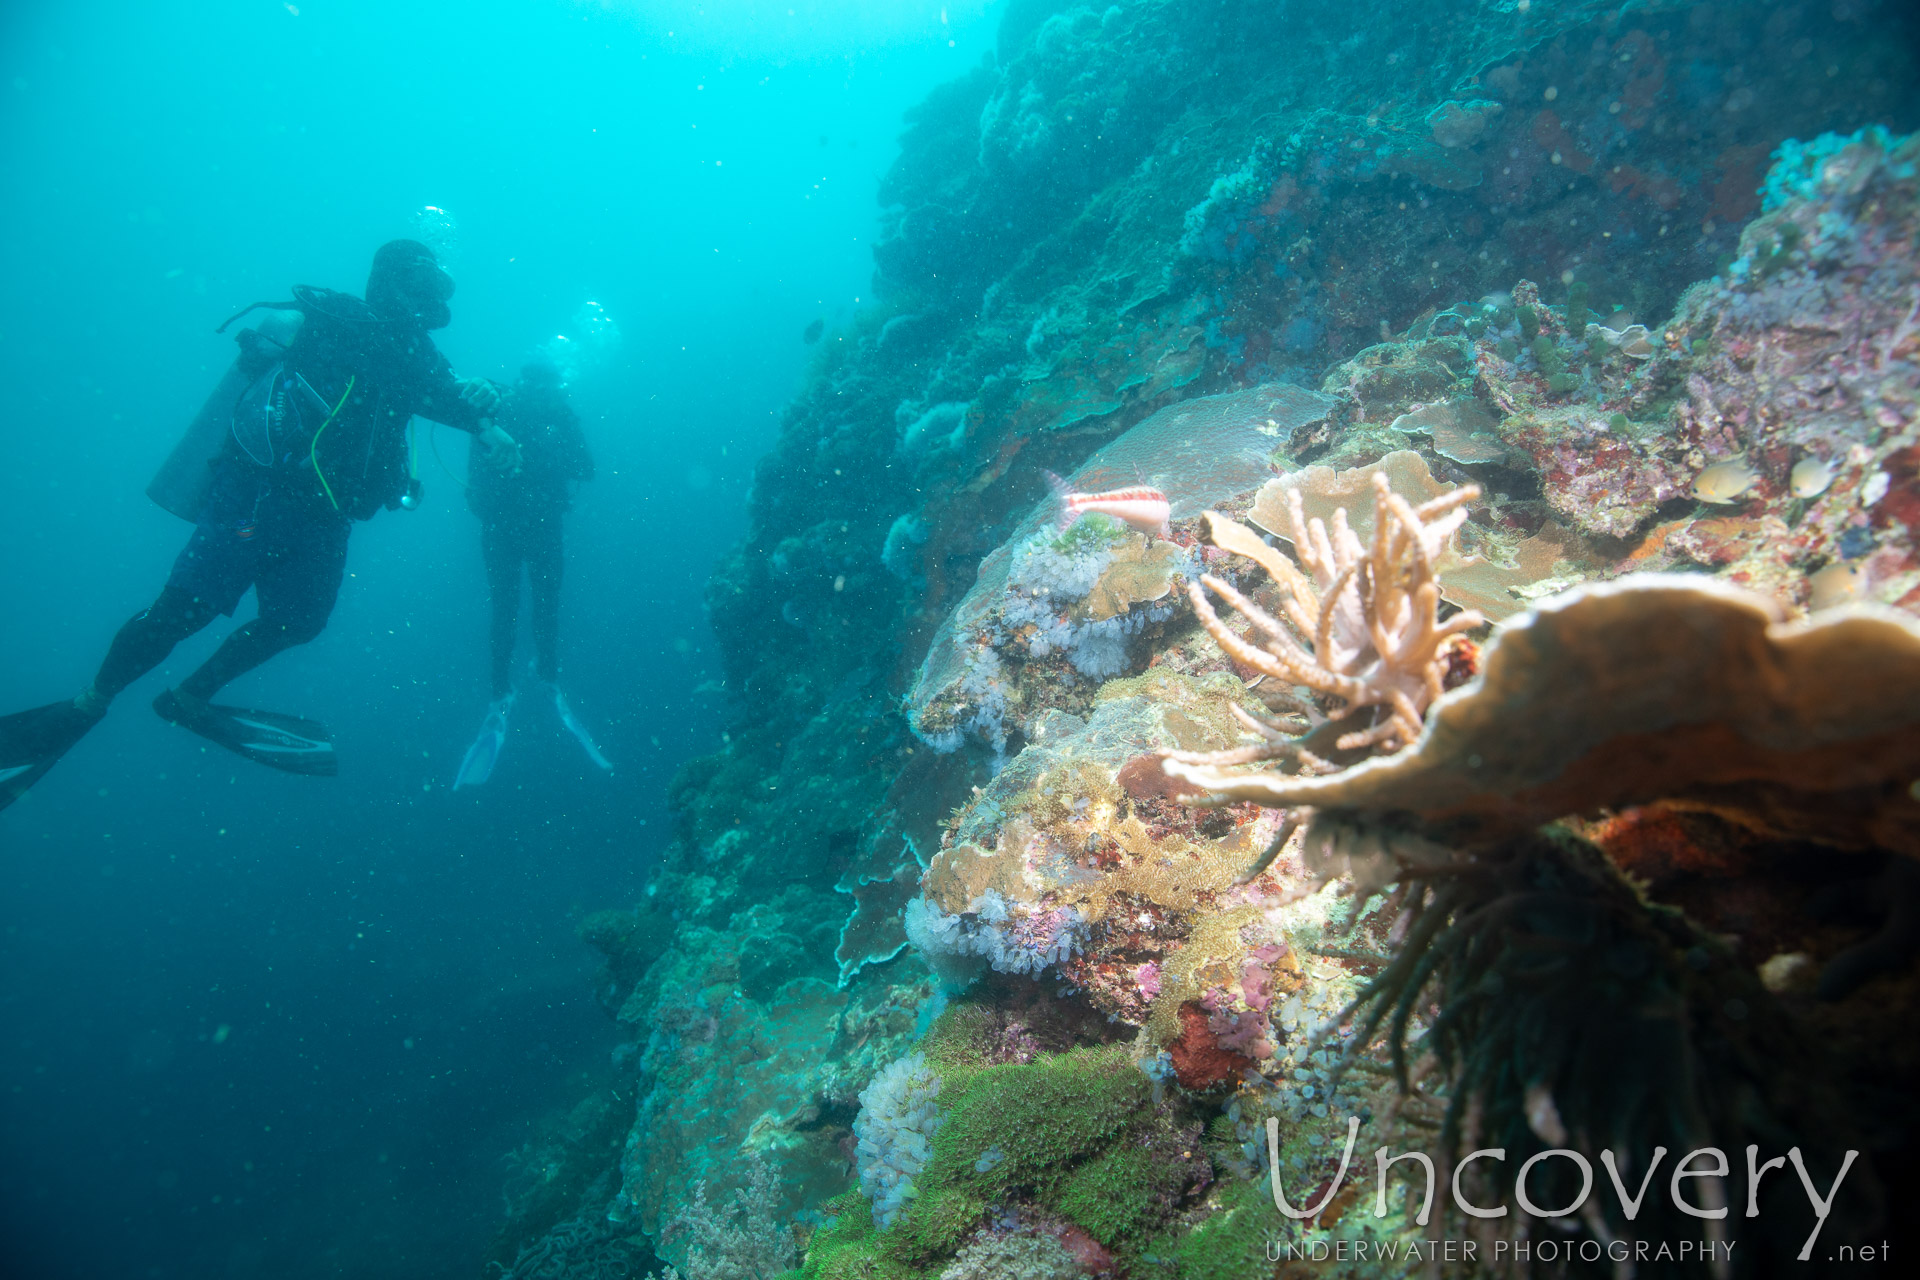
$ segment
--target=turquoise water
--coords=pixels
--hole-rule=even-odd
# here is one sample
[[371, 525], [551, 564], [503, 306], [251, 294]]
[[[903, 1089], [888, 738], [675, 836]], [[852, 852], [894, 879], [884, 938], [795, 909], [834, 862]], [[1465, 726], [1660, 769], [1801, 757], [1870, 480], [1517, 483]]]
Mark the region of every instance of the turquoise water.
[[[1387, 1070], [1353, 1086], [1311, 1037], [1403, 941], [1381, 913], [1325, 947], [1347, 908], [1302, 898], [1299, 857], [1235, 884], [1250, 855], [1302, 825], [1256, 806], [1191, 810], [1153, 757], [1237, 743], [1227, 703], [1293, 714], [1201, 629], [1182, 580], [1223, 572], [1271, 607], [1271, 586], [1201, 523], [1209, 506], [1279, 534], [1275, 476], [1307, 475], [1329, 520], [1339, 470], [1379, 465], [1410, 501], [1458, 502], [1458, 542], [1421, 608], [1508, 621], [1561, 592], [1655, 568], [1768, 593], [1788, 613], [1854, 602], [1920, 609], [1920, 307], [1915, 307], [1920, 25], [1897, 4], [1545, 0], [559, 0], [13, 2], [0, 31], [0, 714], [79, 694], [119, 626], [154, 598], [189, 531], [143, 491], [235, 356], [223, 319], [302, 284], [362, 293], [374, 249], [402, 236], [430, 244], [458, 286], [436, 343], [459, 375], [510, 384], [536, 356], [559, 370], [597, 469], [568, 514], [558, 688], [612, 770], [601, 769], [537, 687], [524, 613], [509, 736], [485, 785], [452, 787], [490, 703], [487, 585], [459, 430], [414, 423], [421, 503], [354, 526], [342, 593], [323, 634], [236, 681], [231, 701], [326, 721], [342, 762], [332, 780], [269, 771], [160, 720], [146, 706], [215, 650], [225, 619], [181, 645], [0, 820], [0, 1277], [634, 1278], [671, 1261], [691, 1280], [774, 1280], [796, 1223], [813, 1234], [808, 1275], [908, 1278], [1034, 1276], [1270, 1277], [1271, 1244], [1308, 1230], [1264, 1215], [1264, 1115], [1286, 1116], [1289, 1176], [1315, 1183], [1351, 1115], [1388, 1116]], [[1912, 993], [1912, 937], [1871, 910], [1915, 888], [1859, 815], [1817, 850], [1789, 823], [1770, 853], [1702, 828], [1583, 827], [1582, 910], [1674, 939], [1617, 998], [1682, 1009], [1674, 1053], [1543, 1066], [1738, 1111], [1720, 1069], [1754, 1044], [1818, 1047], [1819, 1071], [1755, 1050], [1754, 1078], [1827, 1080], [1890, 1204], [1912, 1199], [1911, 1036], [1878, 1012]], [[1562, 1120], [1497, 1053], [1443, 1084], [1494, 1079], [1488, 1121], [1518, 1153]], [[769, 1266], [690, 1258], [689, 1226], [745, 1188], [765, 1220], [727, 1247]], [[1433, 648], [1404, 718], [1471, 682], [1492, 633], [1460, 623], [1476, 644]], [[1052, 487], [1154, 490], [1090, 508], [1113, 516], [1059, 536]], [[1770, 1142], [1829, 1132], [1785, 1105], [1735, 1118]], [[1830, 1230], [1857, 1245], [1885, 1225], [1864, 1188]], [[1575, 865], [1560, 845], [1514, 838], [1507, 870]], [[1569, 1046], [1512, 1016], [1486, 1018], [1488, 1043]], [[1577, 972], [1542, 1019], [1599, 1010]], [[1822, 970], [1853, 984], [1806, 1020]], [[1805, 1228], [1782, 1212], [1741, 1260]], [[1411, 749], [1412, 725], [1338, 751]]]
[[[0, 826], [0, 1255], [14, 1276], [477, 1275], [510, 1151], [612, 1043], [573, 924], [583, 911], [631, 898], [664, 838], [664, 784], [682, 758], [716, 745], [720, 721], [700, 589], [714, 558], [743, 531], [750, 475], [804, 366], [809, 322], [843, 323], [869, 285], [876, 187], [908, 104], [978, 59], [992, 34], [977, 4], [863, 4], [450, 4], [222, 3], [9, 4], [0, 19], [0, 368], [8, 464], [0, 475], [0, 706], [36, 706], [84, 686], [115, 628], [154, 596], [188, 529], [142, 496], [146, 481], [234, 352], [213, 327], [239, 307], [306, 282], [359, 293], [375, 246], [419, 231], [427, 205], [452, 216], [453, 324], [436, 336], [460, 375], [509, 379], [594, 301], [618, 327], [619, 344], [588, 355], [571, 391], [600, 468], [575, 505], [562, 637], [563, 688], [618, 770], [603, 778], [549, 718], [526, 716], [486, 791], [447, 791], [486, 702], [486, 603], [475, 527], [454, 477], [428, 452], [420, 511], [385, 513], [354, 532], [347, 584], [326, 634], [235, 685], [234, 698], [328, 720], [346, 763], [335, 783], [271, 774], [157, 721], [144, 703], [212, 650], [224, 621], [182, 646]], [[432, 441], [453, 473], [464, 476], [466, 441], [442, 427]]]

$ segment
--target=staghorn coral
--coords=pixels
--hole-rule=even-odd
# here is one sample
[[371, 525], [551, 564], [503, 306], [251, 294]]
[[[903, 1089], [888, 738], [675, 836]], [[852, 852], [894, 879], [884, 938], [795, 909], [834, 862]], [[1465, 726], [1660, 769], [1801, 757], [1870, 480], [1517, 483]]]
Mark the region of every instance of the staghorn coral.
[[[1434, 560], [1466, 517], [1465, 504], [1480, 494], [1477, 485], [1459, 488], [1414, 507], [1394, 492], [1385, 474], [1374, 474], [1375, 516], [1370, 546], [1351, 529], [1344, 508], [1335, 510], [1331, 525], [1305, 516], [1297, 490], [1287, 490], [1294, 542], [1304, 573], [1243, 526], [1211, 511], [1206, 518], [1215, 544], [1260, 563], [1283, 591], [1283, 613], [1293, 632], [1224, 580], [1209, 574], [1189, 588], [1190, 601], [1205, 627], [1230, 657], [1263, 675], [1342, 701], [1340, 719], [1376, 707], [1375, 723], [1340, 734], [1335, 745], [1339, 750], [1400, 749], [1418, 736], [1426, 707], [1442, 693], [1442, 651], [1449, 639], [1483, 625], [1481, 614], [1467, 609], [1442, 622]], [[1237, 764], [1301, 754], [1301, 749], [1275, 720], [1242, 712], [1242, 720], [1265, 741], [1253, 747], [1211, 754], [1175, 753], [1188, 764]], [[1256, 645], [1234, 632], [1218, 617], [1202, 586], [1231, 603], [1265, 639]]]
[[[1550, 520], [1514, 522], [1509, 496], [1499, 493], [1482, 516], [1461, 526], [1433, 563], [1443, 601], [1478, 613], [1495, 623], [1524, 610], [1527, 601], [1558, 591], [1590, 575], [1598, 561], [1580, 536]], [[1257, 492], [1245, 518], [1262, 532], [1291, 543], [1290, 492], [1297, 492], [1305, 515], [1330, 522], [1336, 509], [1347, 508], [1349, 526], [1364, 543], [1372, 538], [1372, 515], [1357, 503], [1371, 496], [1375, 474], [1384, 475], [1397, 493], [1415, 505], [1448, 494], [1452, 487], [1434, 475], [1428, 457], [1407, 448], [1396, 448], [1365, 465], [1340, 468], [1321, 462], [1270, 480]], [[1393, 431], [1399, 433], [1410, 417], [1426, 416], [1427, 409], [1444, 408], [1453, 416], [1471, 412], [1457, 405], [1417, 408], [1395, 419]], [[1425, 427], [1416, 422], [1409, 430], [1429, 431], [1431, 419]], [[1434, 450], [1442, 458], [1452, 457], [1443, 446]]]

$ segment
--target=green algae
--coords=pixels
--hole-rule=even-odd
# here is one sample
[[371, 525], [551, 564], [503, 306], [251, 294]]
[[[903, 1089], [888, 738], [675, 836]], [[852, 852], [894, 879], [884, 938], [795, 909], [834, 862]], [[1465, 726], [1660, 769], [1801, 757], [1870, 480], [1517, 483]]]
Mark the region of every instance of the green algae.
[[1070, 554], [1086, 550], [1105, 549], [1121, 541], [1130, 530], [1122, 521], [1097, 511], [1084, 513], [1051, 541], [1052, 548], [1063, 554]]
[[990, 1006], [961, 1002], [943, 1012], [918, 1047], [940, 1075], [945, 1120], [932, 1140], [932, 1156], [915, 1181], [916, 1194], [889, 1229], [875, 1230], [866, 1200], [844, 1197], [831, 1207], [839, 1216], [816, 1235], [808, 1250], [808, 1277], [889, 1277], [938, 1272], [988, 1219], [989, 1206], [1023, 1207], [1043, 1217], [1073, 1222], [1120, 1258], [1137, 1258], [1151, 1239], [1166, 1228], [1174, 1206], [1209, 1166], [1189, 1131], [1182, 1132], [1171, 1109], [1153, 1103], [1151, 1085], [1125, 1045], [1082, 1046], [1020, 1062], [995, 1062], [995, 1036], [1001, 1029]]
[[[943, 1074], [943, 1090], [957, 1091], [946, 1123], [934, 1140], [934, 1154], [927, 1171], [930, 1185], [949, 1180], [992, 1198], [1025, 1192], [1049, 1201], [1057, 1197], [1078, 1162], [1100, 1156], [1144, 1111], [1150, 1085], [1123, 1047], [1110, 1047], [1079, 1049], [1037, 1061]], [[997, 1163], [986, 1159], [990, 1149], [1001, 1154]]]
[[808, 1280], [913, 1280], [919, 1272], [883, 1252], [876, 1241], [877, 1233], [867, 1199], [856, 1190], [839, 1196], [823, 1207], [829, 1219], [810, 1239], [800, 1274]]
[[946, 1187], [918, 1195], [889, 1229], [878, 1235], [878, 1246], [886, 1256], [902, 1264], [920, 1266], [939, 1263], [952, 1256], [984, 1220], [988, 1207], [986, 1202], [957, 1187]]
[[1278, 1238], [1281, 1219], [1267, 1196], [1264, 1182], [1252, 1180], [1230, 1180], [1215, 1188], [1208, 1202], [1209, 1214], [1192, 1229], [1156, 1243], [1149, 1256], [1185, 1280], [1244, 1280], [1269, 1268], [1264, 1262], [1268, 1241]]

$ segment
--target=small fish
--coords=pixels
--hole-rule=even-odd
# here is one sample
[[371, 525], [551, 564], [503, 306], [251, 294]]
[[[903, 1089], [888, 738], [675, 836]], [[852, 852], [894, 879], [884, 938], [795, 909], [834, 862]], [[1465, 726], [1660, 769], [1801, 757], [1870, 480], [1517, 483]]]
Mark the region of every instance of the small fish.
[[1708, 467], [1697, 476], [1692, 487], [1692, 495], [1701, 501], [1713, 504], [1731, 504], [1750, 491], [1761, 477], [1744, 459], [1737, 458]]
[[1049, 471], [1046, 475], [1048, 482], [1060, 504], [1058, 527], [1064, 530], [1072, 525], [1081, 515], [1091, 512], [1103, 514], [1140, 530], [1163, 537], [1170, 535], [1170, 502], [1163, 492], [1147, 486], [1138, 486], [1093, 493], [1073, 491], [1061, 477]]
[[1790, 473], [1789, 486], [1792, 496], [1803, 499], [1810, 499], [1818, 496], [1829, 487], [1833, 479], [1832, 465], [1821, 458], [1809, 455], [1797, 463]]
[[1833, 562], [1809, 576], [1810, 598], [1808, 607], [1815, 611], [1855, 602], [1863, 597], [1867, 583], [1866, 578], [1859, 568], [1842, 560]]
[[802, 336], [803, 344], [811, 345], [818, 341], [824, 333], [825, 323], [824, 318], [816, 318], [805, 327]]

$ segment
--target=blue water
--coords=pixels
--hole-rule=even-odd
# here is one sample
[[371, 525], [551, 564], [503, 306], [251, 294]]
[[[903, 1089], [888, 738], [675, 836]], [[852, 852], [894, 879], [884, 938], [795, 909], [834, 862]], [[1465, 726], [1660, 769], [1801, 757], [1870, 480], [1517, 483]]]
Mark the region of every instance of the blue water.
[[620, 343], [581, 363], [572, 392], [601, 469], [572, 514], [562, 637], [563, 687], [618, 769], [602, 776], [549, 716], [523, 715], [491, 784], [455, 795], [447, 787], [486, 706], [485, 600], [475, 527], [458, 492], [466, 442], [443, 427], [425, 461], [426, 506], [356, 527], [346, 586], [325, 635], [233, 685], [233, 700], [325, 718], [345, 759], [337, 781], [276, 775], [157, 721], [145, 703], [204, 659], [231, 624], [220, 622], [183, 646], [0, 823], [0, 1273], [30, 1277], [475, 1275], [499, 1208], [500, 1160], [603, 1064], [613, 1031], [590, 997], [593, 960], [572, 932], [582, 913], [631, 899], [664, 837], [664, 789], [679, 761], [717, 746], [720, 715], [700, 593], [714, 559], [743, 531], [752, 472], [806, 363], [805, 327], [847, 317], [868, 285], [875, 191], [907, 106], [981, 58], [998, 9], [984, 0], [754, 0], [383, 4], [209, 0], [81, 5], [20, 0], [0, 13], [0, 709], [44, 704], [84, 687], [115, 628], [154, 597], [188, 529], [142, 496], [147, 479], [233, 355], [219, 321], [300, 281], [360, 292], [371, 252], [431, 206], [452, 215], [453, 325], [435, 336], [461, 375], [505, 379], [594, 300], [619, 327]]

